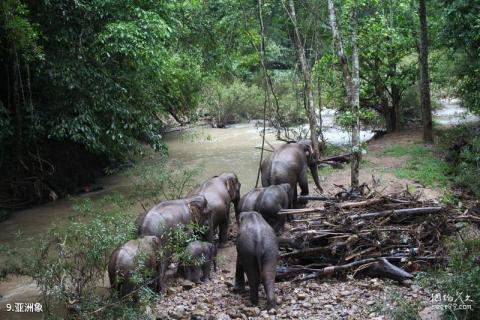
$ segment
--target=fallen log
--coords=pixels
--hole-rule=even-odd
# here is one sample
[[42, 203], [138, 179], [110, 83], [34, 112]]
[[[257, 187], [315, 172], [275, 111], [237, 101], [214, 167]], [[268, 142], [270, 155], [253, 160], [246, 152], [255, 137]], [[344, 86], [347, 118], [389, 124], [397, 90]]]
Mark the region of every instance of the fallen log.
[[352, 153], [348, 153], [346, 154], [336, 155], [334, 156], [326, 157], [318, 161], [317, 163], [332, 162], [330, 161], [338, 162], [347, 163], [351, 161], [351, 159]]
[[372, 219], [389, 216], [397, 217], [404, 216], [412, 216], [428, 214], [437, 213], [442, 211], [444, 207], [422, 207], [418, 208], [410, 208], [406, 209], [390, 210], [378, 212], [365, 213], [361, 214], [356, 214], [348, 217], [353, 220], [368, 219]]
[[282, 209], [276, 214], [280, 215], [299, 214], [311, 213], [324, 212], [325, 210], [326, 209], [316, 207], [318, 208], [313, 208], [295, 209]]
[[311, 248], [285, 253], [280, 255], [280, 258], [286, 258], [305, 257], [309, 257], [316, 256], [323, 253], [323, 254], [328, 253], [328, 254], [332, 251], [328, 248], [324, 247], [313, 247], [315, 248]]
[[355, 208], [360, 207], [367, 206], [384, 202], [387, 200], [384, 198], [373, 198], [375, 199], [370, 199], [362, 201], [354, 202], [346, 202], [338, 204], [338, 208], [339, 207], [343, 209], [351, 208]]
[[365, 269], [365, 273], [370, 276], [377, 277], [383, 277], [398, 281], [400, 282], [408, 279], [412, 279], [413, 275], [394, 265], [390, 263], [387, 259], [382, 257], [377, 261], [373, 263], [367, 268]]
[[307, 201], [311, 200], [316, 201], [334, 201], [335, 199], [335, 198], [323, 195], [302, 195], [298, 196], [298, 201]]
[[[363, 267], [361, 271], [365, 271], [368, 275], [376, 277], [384, 277], [399, 281], [413, 278], [413, 275], [400, 268], [392, 265], [386, 258], [383, 257], [379, 258], [370, 258], [356, 261], [348, 264], [337, 266], [331, 266], [320, 269], [312, 274], [302, 278], [294, 280], [294, 282], [302, 281], [319, 278], [324, 276], [336, 274], [358, 267]], [[309, 268], [308, 271], [315, 270]]]

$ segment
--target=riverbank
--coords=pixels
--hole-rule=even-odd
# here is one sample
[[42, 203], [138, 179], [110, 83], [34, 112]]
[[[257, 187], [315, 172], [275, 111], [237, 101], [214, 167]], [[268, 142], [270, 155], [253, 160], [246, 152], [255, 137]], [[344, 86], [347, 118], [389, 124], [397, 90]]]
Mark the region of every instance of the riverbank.
[[[173, 133], [167, 136], [165, 140], [169, 147], [170, 158], [180, 160], [183, 167], [202, 168], [192, 183], [196, 183], [224, 171], [232, 171], [237, 172], [242, 183], [242, 195], [255, 186], [260, 150], [254, 148], [261, 144], [261, 138], [256, 128], [247, 124], [240, 124], [227, 129], [205, 128]], [[361, 166], [360, 181], [385, 192], [393, 192], [407, 188], [412, 192], [419, 192], [423, 198], [440, 202], [443, 195], [445, 186], [426, 183], [423, 176], [409, 176], [413, 171], [400, 171], [409, 165], [413, 158], [432, 158], [427, 152], [433, 152], [421, 144], [421, 129], [411, 129], [407, 131], [386, 135], [381, 138], [369, 142], [366, 154]], [[18, 248], [29, 248], [52, 223], [60, 224], [75, 214], [72, 208], [73, 200], [63, 199], [48, 204], [14, 213], [10, 219], [0, 224], [0, 244], [8, 244]], [[9, 282], [0, 283], [0, 304], [22, 301], [38, 301], [38, 289], [26, 278], [10, 278]], [[119, 174], [101, 179], [105, 189], [82, 197], [96, 201], [110, 194], [121, 193], [128, 194], [133, 192], [131, 179], [124, 175]], [[308, 304], [320, 304], [320, 301], [310, 299], [308, 292], [294, 292], [295, 285], [283, 284], [279, 286], [286, 297], [278, 312], [288, 313], [293, 308], [307, 312]], [[350, 180], [350, 170], [348, 166], [340, 170], [323, 169], [322, 184], [326, 193], [332, 195], [342, 190], [340, 186], [348, 187]], [[235, 300], [239, 297], [229, 293], [229, 286], [225, 282], [231, 274], [221, 271], [215, 275], [215, 281], [205, 287], [199, 286], [197, 290], [207, 290], [223, 292]], [[227, 248], [219, 252], [223, 260], [220, 264], [224, 270], [234, 270], [235, 252], [233, 243]], [[345, 291], [340, 282], [333, 281], [319, 287], [325, 290], [338, 288], [339, 292]], [[325, 298], [322, 304], [336, 307], [337, 295], [333, 295], [329, 298]], [[173, 295], [166, 297], [164, 306], [167, 310], [170, 302], [174, 307], [178, 304]], [[381, 280], [381, 287], [397, 289], [397, 285]], [[303, 298], [295, 299], [290, 303], [289, 297], [298, 293], [303, 297], [307, 293], [306, 301], [301, 302]], [[161, 160], [152, 154], [144, 162], [154, 164]], [[361, 301], [366, 293], [362, 290], [354, 290], [359, 296], [351, 301]], [[371, 315], [373, 309], [362, 305], [361, 314]], [[282, 143], [275, 140], [273, 134], [267, 134], [267, 138], [275, 146]], [[352, 311], [344, 298], [344, 305], [340, 304], [338, 308]], [[395, 299], [386, 297], [386, 304], [394, 303]], [[225, 287], [221, 289], [214, 287], [220, 282]], [[336, 311], [325, 315], [337, 315]], [[425, 297], [424, 292], [417, 295]], [[377, 301], [380, 296], [373, 295]], [[214, 309], [219, 312], [226, 309]], [[230, 306], [227, 298], [226, 307]], [[303, 302], [308, 303], [301, 308]], [[21, 232], [21, 237], [16, 236]]]

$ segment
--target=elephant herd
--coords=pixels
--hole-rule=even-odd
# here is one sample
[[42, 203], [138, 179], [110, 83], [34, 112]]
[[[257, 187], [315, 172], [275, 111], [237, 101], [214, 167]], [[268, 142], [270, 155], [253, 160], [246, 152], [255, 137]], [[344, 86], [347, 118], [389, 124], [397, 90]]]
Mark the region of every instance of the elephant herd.
[[205, 242], [199, 241], [190, 242], [185, 251], [190, 257], [190, 263], [184, 262], [180, 263], [177, 269], [177, 274], [197, 283], [209, 279], [212, 264], [216, 270], [216, 256], [217, 246], [214, 241], [218, 228], [218, 243], [220, 247], [226, 246], [230, 217], [230, 205], [234, 205], [238, 233], [236, 241], [237, 256], [234, 291], [244, 291], [246, 274], [250, 292], [250, 299], [253, 304], [258, 304], [258, 290], [261, 283], [266, 293], [268, 309], [276, 307], [275, 289], [274, 289], [278, 251], [277, 234], [284, 230], [285, 216], [276, 214], [282, 209], [291, 208], [301, 203], [297, 196], [297, 184], [300, 184], [301, 194], [305, 196], [309, 192], [307, 174], [309, 167], [316, 186], [321, 190], [310, 139], [280, 146], [261, 164], [262, 188], [253, 189], [240, 198], [240, 183], [235, 173], [224, 173], [209, 179], [193, 190], [183, 199], [164, 201], [155, 206], [137, 218], [138, 238], [130, 241], [118, 248], [112, 253], [108, 267], [108, 271], [111, 287], [119, 292], [120, 296], [134, 295], [137, 288], [133, 276], [138, 264], [139, 256], [143, 259], [143, 266], [151, 272], [151, 287], [159, 293], [165, 290], [165, 272], [172, 261], [172, 253], [165, 247], [165, 237], [172, 228], [194, 223], [208, 227]]

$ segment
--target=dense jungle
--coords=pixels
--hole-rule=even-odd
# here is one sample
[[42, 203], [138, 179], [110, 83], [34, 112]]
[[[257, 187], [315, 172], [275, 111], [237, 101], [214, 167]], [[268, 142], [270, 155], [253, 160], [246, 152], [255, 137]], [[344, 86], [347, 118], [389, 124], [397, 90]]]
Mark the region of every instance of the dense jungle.
[[480, 319], [480, 2], [476, 0], [173, 0], [0, 0], [0, 319]]

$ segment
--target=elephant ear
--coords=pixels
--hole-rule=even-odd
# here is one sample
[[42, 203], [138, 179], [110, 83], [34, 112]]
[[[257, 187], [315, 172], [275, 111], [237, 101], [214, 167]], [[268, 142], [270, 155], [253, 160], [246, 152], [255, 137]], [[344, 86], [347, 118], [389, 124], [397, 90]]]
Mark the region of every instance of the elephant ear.
[[202, 215], [206, 209], [207, 201], [204, 196], [196, 196], [187, 200], [188, 206], [190, 210], [190, 214], [192, 215], [192, 218], [195, 223], [200, 223], [203, 219], [202, 220]]
[[233, 199], [236, 195], [236, 187], [237, 183], [236, 181], [236, 177], [232, 175], [233, 176], [229, 176], [226, 181], [226, 185], [230, 198]]
[[157, 236], [153, 236], [152, 239], [152, 241], [154, 245], [158, 245], [160, 244], [160, 240]]

